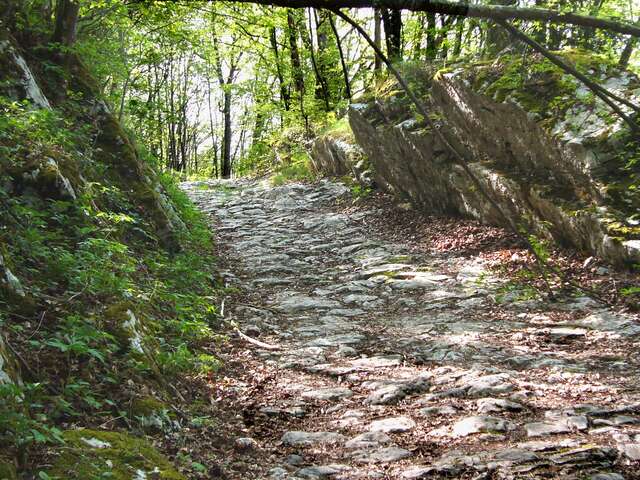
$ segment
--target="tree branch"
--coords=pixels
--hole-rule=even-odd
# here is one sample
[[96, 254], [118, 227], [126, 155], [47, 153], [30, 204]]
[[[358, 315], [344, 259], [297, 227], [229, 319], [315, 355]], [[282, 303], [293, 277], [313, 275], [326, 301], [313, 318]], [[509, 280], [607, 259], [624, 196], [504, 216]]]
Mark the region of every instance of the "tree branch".
[[[574, 25], [585, 27], [602, 29], [633, 36], [640, 37], [640, 26], [613, 19], [538, 8], [527, 8], [493, 5], [473, 5], [445, 0], [231, 0], [240, 3], [250, 3], [291, 8], [322, 8], [333, 10], [344, 8], [385, 8], [436, 13], [457, 16], [495, 20], [522, 20]], [[224, 0], [210, 0], [214, 2], [220, 2]]]

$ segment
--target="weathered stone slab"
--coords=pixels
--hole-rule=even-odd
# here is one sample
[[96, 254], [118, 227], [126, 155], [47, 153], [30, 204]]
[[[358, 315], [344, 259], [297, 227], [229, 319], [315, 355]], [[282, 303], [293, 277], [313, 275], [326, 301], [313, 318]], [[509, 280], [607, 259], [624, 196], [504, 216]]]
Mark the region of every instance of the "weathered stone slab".
[[315, 432], [293, 431], [289, 431], [284, 434], [281, 439], [282, 443], [289, 446], [301, 446], [319, 444], [333, 444], [342, 442], [346, 440], [345, 436], [339, 433], [333, 432]]

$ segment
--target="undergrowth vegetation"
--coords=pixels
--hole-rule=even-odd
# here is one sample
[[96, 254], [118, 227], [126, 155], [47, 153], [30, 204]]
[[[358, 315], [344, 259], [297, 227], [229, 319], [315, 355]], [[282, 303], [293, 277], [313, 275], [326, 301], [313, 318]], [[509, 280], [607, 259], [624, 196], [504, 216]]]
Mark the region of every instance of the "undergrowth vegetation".
[[263, 142], [256, 144], [249, 156], [245, 158], [237, 168], [238, 175], [254, 175], [269, 176], [270, 182], [276, 186], [292, 181], [312, 181], [316, 176], [312, 169], [311, 160], [309, 152], [310, 146], [310, 141], [304, 130], [296, 127], [287, 129]]
[[[91, 126], [81, 128], [64, 110], [35, 109], [27, 103], [1, 97], [0, 108], [0, 251], [5, 265], [20, 282], [19, 292], [0, 285], [0, 326], [5, 338], [0, 347], [16, 359], [16, 364], [0, 366], [18, 381], [0, 383], [0, 467], [9, 469], [15, 457], [20, 468], [35, 458], [33, 452], [44, 452], [43, 447], [64, 443], [63, 430], [75, 424], [87, 427], [125, 425], [130, 428], [138, 424], [128, 405], [138, 398], [151, 396], [168, 403], [176, 394], [174, 385], [206, 377], [221, 366], [212, 349], [218, 340], [217, 293], [221, 288], [215, 277], [212, 236], [204, 220], [168, 174], [159, 177], [158, 188], [182, 221], [177, 234], [181, 248], [173, 253], [161, 247], [152, 218], [136, 200], [135, 194], [113, 175], [103, 175], [108, 166], [94, 158], [95, 140]], [[39, 478], [59, 478], [42, 470]]]

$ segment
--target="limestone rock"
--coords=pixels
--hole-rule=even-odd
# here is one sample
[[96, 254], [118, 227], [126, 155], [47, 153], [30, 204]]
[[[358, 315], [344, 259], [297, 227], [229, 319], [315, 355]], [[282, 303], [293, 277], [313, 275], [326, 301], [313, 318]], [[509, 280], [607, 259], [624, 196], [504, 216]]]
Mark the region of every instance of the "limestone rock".
[[381, 432], [390, 433], [405, 432], [410, 430], [416, 426], [415, 422], [407, 416], [400, 416], [398, 417], [394, 417], [386, 418], [374, 421], [369, 425], [369, 431], [374, 432]]
[[393, 404], [398, 402], [411, 394], [420, 393], [426, 391], [430, 385], [426, 378], [418, 378], [407, 381], [392, 383], [381, 386], [368, 395], [364, 401], [366, 404], [379, 405]]
[[588, 421], [586, 417], [582, 416], [575, 416], [573, 417], [560, 418], [543, 422], [533, 422], [525, 425], [526, 432], [529, 437], [542, 436], [553, 434], [570, 433], [568, 432], [579, 430], [585, 430], [588, 426]]
[[506, 420], [497, 417], [485, 416], [472, 416], [463, 419], [455, 423], [452, 428], [452, 434], [459, 437], [466, 436], [476, 433], [484, 433], [505, 432], [515, 428], [514, 424]]
[[520, 404], [506, 399], [490, 398], [478, 399], [477, 404], [478, 412], [483, 413], [490, 413], [506, 411], [519, 411], [523, 410], [523, 406]]
[[411, 452], [405, 449], [393, 446], [377, 449], [361, 450], [352, 453], [351, 457], [355, 462], [362, 463], [388, 463], [400, 460], [411, 456]]
[[307, 391], [302, 393], [302, 398], [309, 400], [330, 401], [340, 400], [341, 399], [350, 397], [354, 394], [350, 389], [342, 387], [338, 387], [336, 388], [331, 388]]
[[345, 443], [345, 448], [350, 449], [365, 449], [387, 444], [391, 443], [392, 439], [382, 431], [372, 431], [363, 433], [353, 438]]
[[334, 432], [315, 432], [293, 431], [288, 431], [281, 438], [282, 443], [289, 446], [302, 446], [318, 444], [330, 444], [341, 443], [347, 439], [344, 435]]

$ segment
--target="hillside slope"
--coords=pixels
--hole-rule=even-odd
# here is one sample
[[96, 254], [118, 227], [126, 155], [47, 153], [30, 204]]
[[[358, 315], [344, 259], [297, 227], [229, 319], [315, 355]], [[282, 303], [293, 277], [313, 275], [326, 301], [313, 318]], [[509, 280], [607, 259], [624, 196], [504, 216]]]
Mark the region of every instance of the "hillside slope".
[[[218, 361], [205, 347], [214, 338], [216, 291], [211, 238], [208, 228], [169, 176], [158, 174], [152, 159], [139, 150], [97, 94], [98, 88], [79, 58], [72, 54], [62, 54], [26, 32], [13, 32], [0, 31], [0, 478], [16, 479], [16, 470], [45, 478], [129, 478], [134, 471], [158, 471], [161, 478], [184, 478], [148, 441], [129, 435], [171, 431], [180, 408], [174, 406], [192, 400], [198, 389], [181, 395], [180, 383], [196, 381], [218, 367]], [[94, 462], [98, 444], [103, 462]], [[85, 430], [101, 426], [114, 432]], [[23, 49], [14, 34], [29, 45]], [[84, 447], [94, 451], [78, 455]]]

